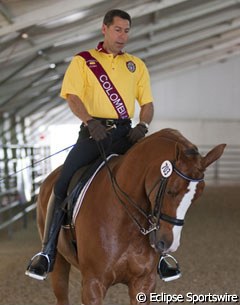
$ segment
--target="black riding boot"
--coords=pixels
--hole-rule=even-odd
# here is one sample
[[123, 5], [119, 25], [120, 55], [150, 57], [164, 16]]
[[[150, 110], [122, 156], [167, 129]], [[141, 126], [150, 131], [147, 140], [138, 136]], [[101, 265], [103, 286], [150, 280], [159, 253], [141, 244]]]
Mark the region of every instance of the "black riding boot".
[[[174, 280], [175, 280], [181, 277], [181, 272], [180, 272], [178, 264], [175, 258], [172, 257], [172, 256], [168, 254], [161, 257], [158, 266], [158, 272], [160, 277], [163, 281], [168, 282]], [[173, 264], [168, 262], [171, 260], [173, 263]]]
[[51, 270], [52, 272], [55, 260], [58, 237], [61, 227], [65, 213], [61, 207], [62, 199], [57, 197], [56, 197], [53, 192], [49, 200], [46, 219], [42, 244], [42, 251], [34, 256], [33, 257], [30, 262], [25, 273], [27, 276], [40, 280], [45, 280], [48, 274]]

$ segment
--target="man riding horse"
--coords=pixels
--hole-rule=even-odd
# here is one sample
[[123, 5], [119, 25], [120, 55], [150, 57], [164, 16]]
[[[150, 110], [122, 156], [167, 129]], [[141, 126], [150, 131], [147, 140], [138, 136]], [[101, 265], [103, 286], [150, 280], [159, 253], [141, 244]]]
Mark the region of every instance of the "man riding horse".
[[[64, 215], [61, 205], [66, 197], [70, 180], [76, 171], [99, 157], [99, 142], [103, 146], [106, 154], [112, 153], [123, 154], [133, 145], [145, 136], [148, 131], [148, 127], [153, 117], [153, 99], [150, 86], [150, 80], [148, 71], [142, 60], [122, 51], [127, 42], [131, 25], [131, 18], [128, 13], [120, 10], [111, 10], [104, 17], [102, 28], [104, 40], [98, 44], [97, 48], [79, 53], [74, 56], [64, 76], [61, 92], [61, 97], [66, 99], [71, 110], [82, 122], [78, 139], [65, 161], [49, 201], [41, 252], [35, 255], [27, 268], [26, 275], [41, 280], [46, 278], [47, 274], [53, 270], [59, 231], [61, 227]], [[181, 275], [177, 266], [171, 266], [168, 261], [162, 260], [161, 272], [164, 279], [169, 280], [177, 278]], [[131, 119], [134, 115], [136, 99], [140, 107], [139, 122], [135, 127], [131, 127]]]

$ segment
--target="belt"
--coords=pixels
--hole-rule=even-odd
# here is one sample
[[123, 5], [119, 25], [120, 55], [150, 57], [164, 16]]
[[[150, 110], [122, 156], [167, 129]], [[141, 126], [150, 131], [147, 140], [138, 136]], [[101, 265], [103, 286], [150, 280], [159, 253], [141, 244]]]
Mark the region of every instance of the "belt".
[[94, 117], [94, 119], [99, 120], [103, 125], [107, 127], [111, 127], [115, 125], [117, 126], [130, 125], [131, 125], [131, 119], [114, 119], [100, 118]]

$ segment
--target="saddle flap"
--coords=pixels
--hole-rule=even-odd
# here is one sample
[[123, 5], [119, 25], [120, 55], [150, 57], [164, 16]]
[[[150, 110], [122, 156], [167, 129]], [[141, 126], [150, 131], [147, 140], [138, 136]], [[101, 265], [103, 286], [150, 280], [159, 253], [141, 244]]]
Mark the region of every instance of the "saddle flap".
[[[64, 222], [64, 225], [70, 225], [74, 224], [74, 220], [76, 217], [80, 209], [84, 196], [85, 195], [87, 190], [95, 176], [101, 169], [104, 165], [105, 161], [104, 162], [100, 156], [99, 158], [88, 165], [81, 168], [74, 174], [69, 185], [68, 192], [68, 198], [69, 198], [67, 206], [67, 216]], [[119, 155], [113, 154], [112, 154], [107, 157], [107, 161], [108, 160], [113, 157]], [[80, 196], [80, 201], [79, 199]], [[76, 205], [77, 202], [77, 207]]]

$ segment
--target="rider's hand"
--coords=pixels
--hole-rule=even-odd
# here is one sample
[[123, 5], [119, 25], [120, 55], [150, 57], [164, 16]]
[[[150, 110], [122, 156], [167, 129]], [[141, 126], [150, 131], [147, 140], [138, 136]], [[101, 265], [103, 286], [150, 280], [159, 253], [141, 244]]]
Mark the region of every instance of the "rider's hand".
[[129, 140], [131, 143], [135, 143], [142, 138], [144, 138], [146, 133], [148, 132], [148, 130], [146, 126], [144, 124], [140, 123], [135, 126], [135, 127], [131, 129], [128, 135]]
[[99, 120], [93, 119], [91, 119], [87, 121], [87, 125], [90, 135], [94, 140], [99, 141], [100, 141], [106, 138], [107, 136], [107, 132], [106, 127], [103, 126]]

